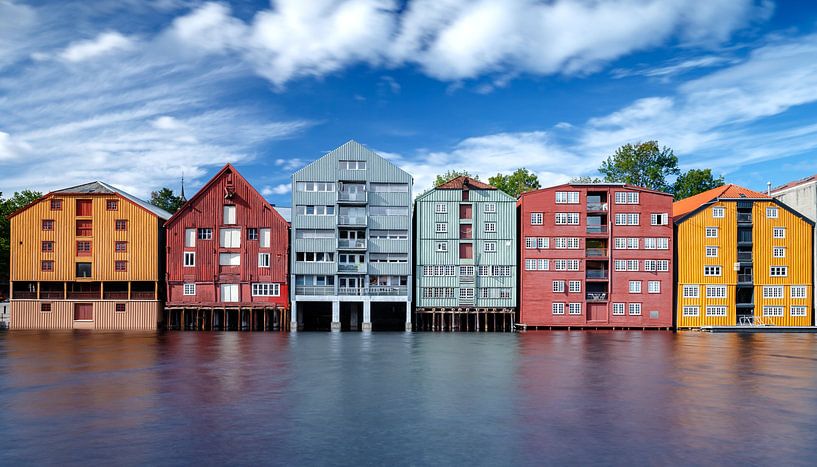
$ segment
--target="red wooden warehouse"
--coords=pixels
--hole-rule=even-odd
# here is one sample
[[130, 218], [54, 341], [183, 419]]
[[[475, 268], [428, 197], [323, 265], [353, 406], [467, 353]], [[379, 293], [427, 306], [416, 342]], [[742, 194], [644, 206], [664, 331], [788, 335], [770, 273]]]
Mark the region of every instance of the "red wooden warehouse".
[[190, 329], [285, 330], [288, 322], [288, 245], [289, 227], [287, 222], [239, 173], [232, 165], [227, 164], [197, 193], [178, 210], [166, 223], [167, 247], [167, 286], [168, 296], [166, 308], [168, 327]]
[[673, 281], [672, 262], [673, 256], [672, 195], [625, 184], [585, 184], [575, 183], [556, 186], [523, 194], [518, 201], [521, 228], [520, 243], [520, 323], [529, 328], [589, 327], [608, 328], [671, 328], [673, 320]]

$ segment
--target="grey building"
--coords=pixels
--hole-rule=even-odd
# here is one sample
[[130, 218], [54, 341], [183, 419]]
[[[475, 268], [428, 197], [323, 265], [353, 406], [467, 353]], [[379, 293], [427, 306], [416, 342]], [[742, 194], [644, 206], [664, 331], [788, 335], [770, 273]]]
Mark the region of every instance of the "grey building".
[[[806, 217], [813, 222], [817, 222], [817, 175], [813, 175], [802, 179], [788, 183], [770, 190], [770, 195], [784, 203]], [[814, 229], [815, 234], [814, 245], [814, 261], [812, 269], [814, 275], [812, 284], [817, 284], [817, 229]], [[815, 309], [817, 311], [817, 294], [813, 294]]]
[[410, 175], [374, 152], [354, 141], [350, 141], [293, 174], [292, 180], [291, 267], [290, 291], [292, 304], [291, 329], [330, 329], [334, 331], [347, 330], [411, 329], [412, 203], [412, 179]]

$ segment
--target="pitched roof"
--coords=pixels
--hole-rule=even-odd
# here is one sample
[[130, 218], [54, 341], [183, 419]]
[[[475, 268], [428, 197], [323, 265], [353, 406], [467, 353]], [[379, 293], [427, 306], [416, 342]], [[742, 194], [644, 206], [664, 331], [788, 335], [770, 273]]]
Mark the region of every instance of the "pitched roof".
[[292, 212], [292, 208], [290, 207], [285, 207], [273, 206], [273, 207], [278, 213], [287, 223], [291, 223]]
[[765, 194], [732, 184], [727, 184], [698, 194], [675, 202], [673, 204], [673, 217], [677, 218], [693, 211], [699, 207], [712, 201], [720, 199], [726, 200], [747, 199], [770, 199], [771, 197]]
[[787, 189], [806, 184], [810, 182], [814, 182], [817, 181], [817, 174], [794, 181], [785, 184], [774, 188], [770, 191], [774, 192], [778, 192]]
[[495, 190], [498, 188], [479, 181], [467, 176], [459, 176], [444, 183], [436, 187], [438, 189], [442, 189], [461, 190], [466, 187], [474, 189]]

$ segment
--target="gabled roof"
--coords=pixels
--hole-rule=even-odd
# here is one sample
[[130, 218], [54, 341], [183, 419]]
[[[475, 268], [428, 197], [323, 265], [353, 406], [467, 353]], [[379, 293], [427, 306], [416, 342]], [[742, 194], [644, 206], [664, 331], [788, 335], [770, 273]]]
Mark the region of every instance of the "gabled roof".
[[20, 209], [9, 215], [8, 218], [13, 217], [32, 206], [36, 203], [56, 195], [65, 194], [78, 194], [82, 195], [99, 194], [106, 194], [110, 195], [115, 194], [120, 196], [155, 215], [163, 220], [169, 219], [172, 215], [168, 212], [107, 183], [99, 181], [95, 181], [87, 183], [53, 191], [43, 196], [39, 199]]
[[273, 207], [281, 216], [287, 223], [291, 223], [292, 212], [292, 208], [290, 207], [285, 207], [273, 206]]
[[703, 205], [716, 200], [762, 199], [772, 199], [768, 195], [733, 184], [727, 184], [675, 202], [673, 204], [673, 217], [677, 218], [693, 211]]
[[584, 183], [578, 182], [576, 183], [571, 182], [547, 187], [522, 193], [519, 196], [520, 200], [526, 196], [561, 188], [579, 187], [584, 188], [590, 188], [597, 187], [602, 189], [615, 187], [622, 188], [629, 190], [668, 196], [672, 196], [671, 194], [661, 191], [646, 188], [634, 185], [624, 183], [616, 182]]
[[467, 176], [459, 176], [448, 181], [436, 187], [436, 189], [440, 189], [461, 190], [465, 188], [473, 189], [496, 190], [497, 188], [488, 184], [479, 181]]
[[795, 181], [793, 181], [785, 184], [774, 188], [770, 191], [777, 192], [792, 188], [812, 182], [817, 182], [817, 175], [812, 175]]

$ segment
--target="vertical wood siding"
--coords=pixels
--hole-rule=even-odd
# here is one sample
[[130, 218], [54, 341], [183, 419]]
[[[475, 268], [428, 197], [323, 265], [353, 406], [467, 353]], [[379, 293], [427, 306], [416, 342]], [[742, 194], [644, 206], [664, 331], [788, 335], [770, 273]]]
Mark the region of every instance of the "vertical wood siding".
[[[51, 312], [41, 312], [41, 301], [16, 301], [11, 302], [10, 328], [20, 330], [37, 330], [41, 329], [64, 330], [79, 328], [101, 330], [156, 330], [160, 307], [157, 301], [97, 301], [80, 303], [91, 303], [93, 308], [93, 323], [74, 323], [74, 309], [75, 301], [56, 301], [44, 302], [51, 304]], [[117, 303], [126, 303], [126, 310], [123, 314], [115, 311]]]

